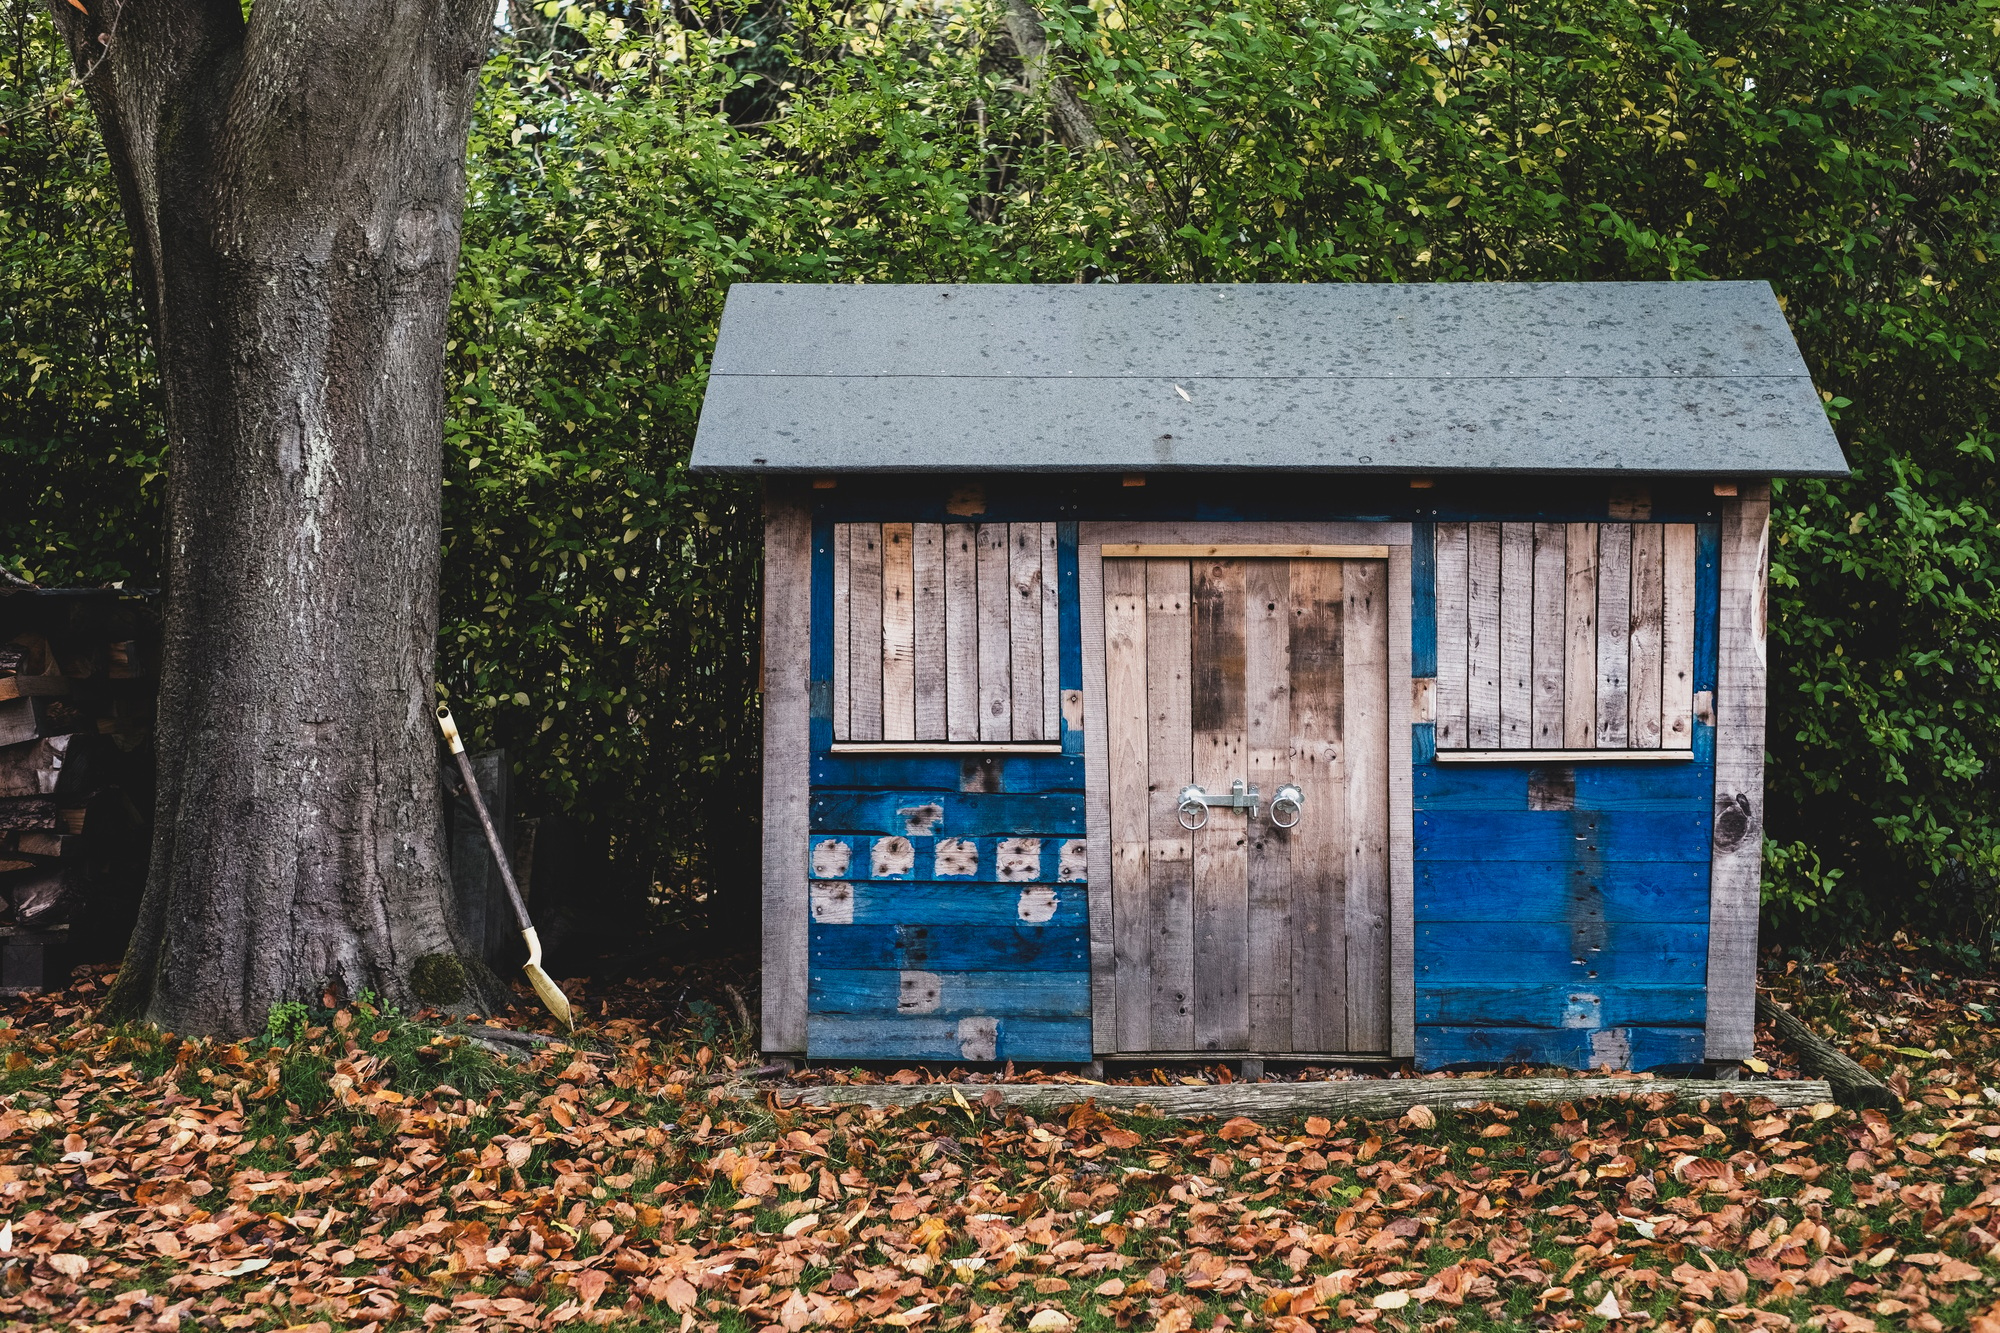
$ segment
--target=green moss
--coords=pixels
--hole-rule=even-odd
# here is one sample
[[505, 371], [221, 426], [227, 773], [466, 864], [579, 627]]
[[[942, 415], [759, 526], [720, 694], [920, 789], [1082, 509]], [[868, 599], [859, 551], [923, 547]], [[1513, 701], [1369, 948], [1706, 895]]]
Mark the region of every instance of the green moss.
[[462, 960], [455, 955], [447, 953], [434, 953], [419, 958], [412, 968], [411, 981], [413, 994], [421, 1003], [441, 1007], [457, 1003], [465, 998], [468, 988], [466, 969]]

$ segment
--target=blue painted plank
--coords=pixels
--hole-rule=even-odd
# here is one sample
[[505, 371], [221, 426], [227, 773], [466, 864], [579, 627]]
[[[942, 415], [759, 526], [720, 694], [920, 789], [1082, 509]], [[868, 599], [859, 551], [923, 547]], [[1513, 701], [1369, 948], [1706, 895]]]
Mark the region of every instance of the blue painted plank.
[[947, 838], [824, 834], [812, 836], [803, 852], [808, 875], [814, 879], [878, 880], [1016, 884], [1083, 883], [1088, 875], [1083, 839]]
[[1716, 522], [1697, 523], [1697, 558], [1695, 614], [1694, 673], [1693, 690], [1698, 691], [1714, 691], [1717, 679], [1717, 633], [1719, 621], [1719, 575], [1720, 527]]
[[840, 755], [816, 753], [811, 762], [811, 785], [816, 789], [858, 789], [902, 791], [949, 790], [958, 789], [967, 778], [966, 767], [987, 760], [1001, 794], [1083, 793], [1084, 767], [1080, 755], [1035, 755], [981, 756], [971, 749], [965, 757], [945, 756]]
[[1416, 921], [1567, 923], [1591, 919], [1614, 923], [1706, 923], [1709, 917], [1709, 865], [1705, 862], [1603, 862], [1587, 865], [1565, 862], [1429, 861], [1416, 863], [1414, 909]]
[[831, 789], [813, 791], [810, 808], [812, 831], [965, 837], [998, 836], [1082, 836], [1085, 830], [1081, 795], [1026, 795], [914, 790], [897, 792]]
[[1080, 927], [1028, 926], [825, 925], [813, 922], [809, 932], [809, 960], [813, 969], [914, 969], [938, 971], [1055, 971], [1088, 968], [1087, 932]]
[[1436, 671], [1435, 554], [1435, 525], [1429, 521], [1412, 524], [1411, 577], [1412, 607], [1411, 629], [1412, 633], [1411, 671], [1414, 678], [1435, 677]]
[[[1059, 645], [1058, 656], [1059, 687], [1063, 692], [1082, 691], [1080, 592], [1078, 554], [1079, 525], [1073, 520], [1057, 524], [1058, 620]], [[1080, 728], [1071, 728], [1066, 719], [1062, 723], [1061, 737], [1065, 755], [1080, 756], [1084, 753], [1084, 731]]]
[[[1596, 762], [1566, 766], [1573, 770], [1575, 810], [1707, 811], [1713, 798], [1713, 769], [1695, 762], [1641, 762], [1621, 763]], [[1483, 810], [1528, 812], [1528, 786], [1531, 772], [1538, 767], [1525, 751], [1521, 764], [1466, 765], [1430, 764], [1417, 766], [1412, 774], [1416, 807], [1421, 810]]]
[[1699, 1027], [1630, 1027], [1599, 1030], [1418, 1026], [1416, 1063], [1422, 1071], [1459, 1066], [1490, 1068], [1511, 1063], [1585, 1070], [1603, 1067], [1642, 1070], [1701, 1061], [1704, 1034]]
[[1707, 811], [1527, 811], [1503, 815], [1495, 811], [1418, 811], [1415, 818], [1415, 855], [1420, 863], [1427, 860], [1578, 861], [1706, 860], [1709, 854], [1709, 820]]
[[1435, 760], [1435, 724], [1427, 722], [1412, 725], [1412, 762], [1417, 765], [1432, 764]]
[[[890, 1060], [965, 1063], [974, 1061], [984, 1044], [981, 1020], [920, 1017], [870, 1017], [839, 1015], [809, 1015], [807, 1022], [807, 1057], [814, 1060]], [[1092, 1059], [1090, 1020], [1000, 1017], [986, 1020], [994, 1025], [995, 1061], [1077, 1063]]]
[[809, 1012], [817, 1014], [858, 1014], [920, 1016], [937, 1019], [977, 1015], [1064, 1017], [1090, 1017], [1090, 975], [1086, 969], [1064, 972], [955, 972], [813, 969], [809, 986]]
[[1711, 797], [1715, 754], [1715, 727], [1711, 724], [1696, 720], [1692, 741], [1692, 751], [1695, 763], [1707, 771], [1711, 784]]
[[1419, 986], [1416, 991], [1416, 1023], [1431, 1026], [1585, 1028], [1643, 1025], [1699, 1027], [1705, 1020], [1705, 986], [1629, 984], [1567, 986], [1543, 984]]
[[1598, 982], [1689, 985], [1706, 983], [1707, 924], [1582, 922], [1572, 923], [1423, 921], [1416, 926], [1415, 973], [1417, 984], [1532, 984], [1581, 985]]
[[858, 925], [977, 925], [1010, 927], [1021, 923], [1083, 928], [1087, 924], [1088, 892], [1084, 884], [969, 884], [965, 882], [841, 881], [814, 880], [809, 891], [814, 921]]

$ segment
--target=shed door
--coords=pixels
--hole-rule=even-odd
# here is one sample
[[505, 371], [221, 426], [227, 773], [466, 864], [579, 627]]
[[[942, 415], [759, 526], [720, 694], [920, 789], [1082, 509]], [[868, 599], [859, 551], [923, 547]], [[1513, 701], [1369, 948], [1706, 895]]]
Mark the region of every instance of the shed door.
[[[1167, 547], [1103, 561], [1108, 771], [1118, 1051], [1322, 1054], [1384, 1052], [1389, 1046], [1388, 567], [1379, 559], [1205, 557]], [[1180, 794], [1191, 783], [1220, 795], [1239, 779], [1261, 795], [1256, 812], [1212, 806], [1199, 830], [1186, 829]], [[1288, 783], [1302, 792], [1294, 827], [1289, 805], [1273, 816], [1272, 797]]]

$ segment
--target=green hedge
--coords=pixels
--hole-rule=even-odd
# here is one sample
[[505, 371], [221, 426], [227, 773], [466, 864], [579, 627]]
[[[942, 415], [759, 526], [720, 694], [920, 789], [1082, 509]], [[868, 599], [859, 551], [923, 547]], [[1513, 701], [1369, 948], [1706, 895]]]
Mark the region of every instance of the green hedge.
[[[521, 7], [485, 72], [450, 364], [443, 676], [482, 740], [507, 744], [539, 809], [586, 813], [611, 835], [618, 883], [689, 924], [737, 925], [756, 878], [756, 496], [684, 472], [720, 300], [729, 281], [1367, 281], [1765, 278], [1777, 287], [1857, 471], [1850, 482], [1781, 485], [1774, 528], [1769, 923], [1781, 937], [1821, 941], [1894, 926], [1989, 946], [2000, 845], [1988, 761], [1996, 749], [1995, 351], [1999, 19], [1982, 3], [1551, 4], [1478, 10], [1461, 22], [1426, 6], [1102, 0], [1048, 14], [1064, 69], [1109, 136], [1094, 154], [1053, 143], [994, 8], [981, 4]], [[161, 439], [114, 199], [82, 104], [63, 87], [45, 19], [23, 0], [2, 0], [23, 76], [0, 90], [0, 485], [10, 497], [0, 534], [14, 568], [45, 579], [156, 579]]]

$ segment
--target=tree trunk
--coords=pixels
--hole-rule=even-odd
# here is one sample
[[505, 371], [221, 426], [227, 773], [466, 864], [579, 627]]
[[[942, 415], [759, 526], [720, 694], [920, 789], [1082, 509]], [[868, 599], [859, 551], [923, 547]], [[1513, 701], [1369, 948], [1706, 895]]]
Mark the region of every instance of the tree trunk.
[[158, 721], [158, 802], [148, 887], [111, 1007], [184, 1033], [240, 1034], [261, 1029], [273, 1003], [371, 991], [391, 1001], [449, 1003], [465, 991], [442, 849], [434, 695], [445, 328], [458, 257], [467, 134], [492, 0], [256, 0], [246, 23], [240, 0], [51, 0], [106, 138], [132, 235], [135, 277], [152, 321], [170, 449], [166, 621]]

